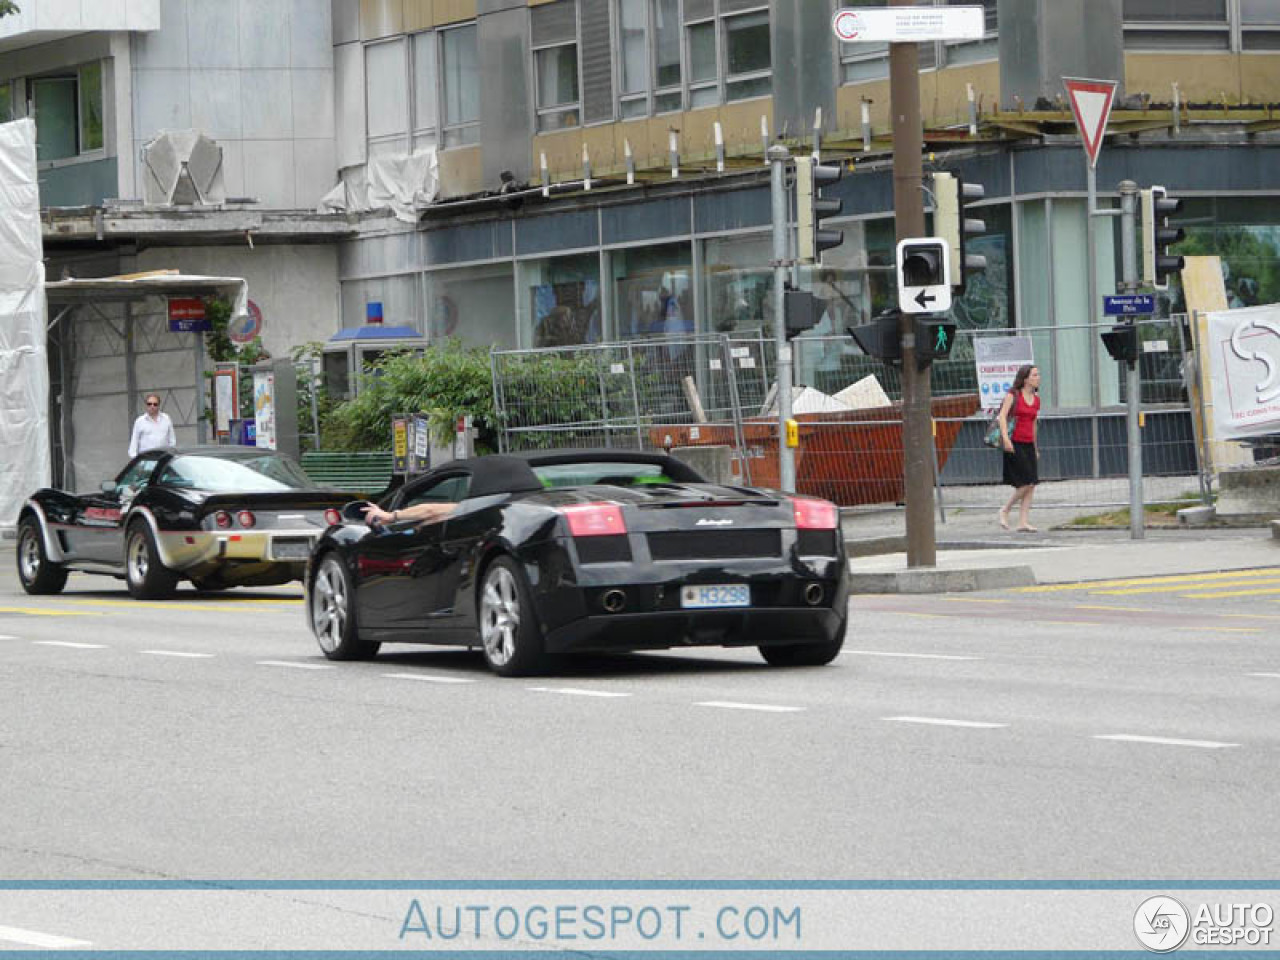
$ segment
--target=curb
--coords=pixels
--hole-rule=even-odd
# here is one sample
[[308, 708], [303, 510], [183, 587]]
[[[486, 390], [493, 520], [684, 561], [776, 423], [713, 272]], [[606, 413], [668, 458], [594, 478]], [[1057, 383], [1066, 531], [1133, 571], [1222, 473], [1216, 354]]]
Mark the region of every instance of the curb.
[[934, 568], [918, 568], [887, 572], [861, 573], [850, 572], [848, 581], [851, 594], [918, 594], [964, 592], [1036, 585], [1036, 581], [1032, 567], [1025, 565], [1014, 566], [945, 570]]

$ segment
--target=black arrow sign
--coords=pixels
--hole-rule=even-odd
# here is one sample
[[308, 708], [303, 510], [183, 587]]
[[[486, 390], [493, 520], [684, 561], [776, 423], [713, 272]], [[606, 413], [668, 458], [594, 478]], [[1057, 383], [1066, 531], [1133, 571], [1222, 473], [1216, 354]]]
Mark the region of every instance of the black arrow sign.
[[927, 305], [937, 300], [936, 296], [926, 296], [926, 290], [922, 289], [914, 299], [914, 301], [923, 309], [927, 309]]

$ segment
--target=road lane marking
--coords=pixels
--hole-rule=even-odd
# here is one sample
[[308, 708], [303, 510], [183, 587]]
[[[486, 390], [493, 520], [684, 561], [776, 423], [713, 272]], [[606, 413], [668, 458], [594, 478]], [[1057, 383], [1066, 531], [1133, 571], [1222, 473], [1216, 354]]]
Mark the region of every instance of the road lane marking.
[[0, 606], [0, 613], [13, 613], [36, 616], [94, 616], [89, 611], [54, 610], [32, 607]]
[[[140, 609], [156, 609], [168, 611], [219, 612], [238, 607], [246, 607], [250, 604], [263, 602], [251, 600], [230, 602], [208, 603], [191, 603], [180, 600], [161, 602], [152, 602], [129, 600], [95, 599], [76, 599], [66, 598], [63, 603], [79, 606]], [[239, 612], [254, 612], [249, 609]], [[268, 602], [283, 606], [275, 601]]]
[[39, 948], [54, 949], [86, 948], [92, 946], [92, 942], [64, 937], [7, 926], [0, 926], [0, 941], [15, 943]]
[[844, 650], [845, 655], [854, 655], [880, 657], [966, 661], [982, 660], [982, 657], [963, 655], [952, 655], [880, 651], [858, 650]]
[[1138, 594], [1179, 593], [1187, 595], [1186, 591], [1211, 590], [1230, 587], [1253, 587], [1259, 584], [1273, 584], [1280, 583], [1280, 579], [1273, 577], [1244, 579], [1234, 578], [1208, 583], [1195, 581], [1188, 583], [1161, 583], [1148, 586], [1137, 586], [1122, 588], [1091, 590], [1092, 594], [1100, 596], [1128, 596]]
[[1247, 673], [1246, 676], [1264, 678], [1273, 678], [1280, 679], [1280, 673], [1268, 672], [1257, 672], [1253, 673]]
[[576, 696], [607, 698], [619, 698], [632, 696], [630, 692], [609, 691], [567, 687], [556, 688], [550, 687], [529, 687], [528, 690], [534, 692], [542, 692]]
[[442, 684], [468, 684], [477, 682], [475, 678], [470, 678], [411, 673], [386, 673], [381, 676], [388, 678], [410, 680]]
[[1212, 749], [1237, 747], [1241, 744], [1224, 742], [1160, 737], [1122, 734], [1112, 734], [1110, 735], [1095, 735], [1093, 739], [1163, 745], [1182, 746]]
[[1175, 575], [1155, 577], [1131, 577], [1125, 580], [1086, 580], [1073, 584], [1048, 584], [1041, 586], [1019, 586], [1014, 593], [1029, 594], [1041, 594], [1060, 593], [1067, 590], [1095, 590], [1101, 586], [1139, 586], [1143, 584], [1180, 584], [1200, 580], [1237, 580], [1243, 577], [1269, 577], [1280, 576], [1280, 567], [1262, 567], [1255, 570], [1226, 570], [1213, 573], [1179, 573]]
[[978, 721], [970, 721], [940, 718], [903, 716], [883, 718], [889, 721], [907, 723], [979, 729], [995, 729], [1008, 727], [1010, 724]]
[[33, 644], [74, 649], [104, 649], [106, 645], [100, 644], [86, 643], [66, 641], [32, 641]]
[[945, 602], [956, 603], [985, 604], [1009, 604], [1015, 602], [1008, 599], [985, 598], [951, 597], [942, 597]]
[[1217, 632], [1240, 633], [1253, 634], [1262, 632], [1261, 628], [1233, 627], [1222, 627], [1204, 626], [1202, 627], [1174, 627], [1174, 631], [1187, 632]]
[[297, 669], [310, 670], [326, 670], [335, 668], [333, 664], [324, 664], [304, 662], [272, 660], [256, 661], [256, 665], [269, 666], [273, 666]]
[[799, 712], [804, 711], [804, 707], [778, 705], [760, 704], [726, 701], [706, 701], [697, 703], [693, 705], [716, 708], [781, 713]]
[[165, 650], [142, 650], [140, 653], [149, 655], [196, 659], [207, 658], [213, 658], [216, 654], [209, 653]]
[[0, 640], [16, 640], [20, 638], [8, 635], [0, 635]]
[[1183, 597], [1199, 599], [1206, 598], [1219, 598], [1268, 595], [1280, 594], [1280, 587], [1275, 588], [1231, 590], [1206, 592], [1186, 593], [1179, 595]]

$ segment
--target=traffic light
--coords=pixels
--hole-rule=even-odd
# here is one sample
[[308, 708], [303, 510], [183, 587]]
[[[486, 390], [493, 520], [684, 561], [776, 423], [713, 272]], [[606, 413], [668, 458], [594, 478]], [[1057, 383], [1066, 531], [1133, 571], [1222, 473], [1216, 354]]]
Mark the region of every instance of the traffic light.
[[961, 178], [945, 171], [932, 174], [935, 199], [934, 234], [945, 241], [950, 249], [952, 268], [952, 286], [964, 292], [967, 272], [987, 269], [986, 257], [966, 250], [967, 237], [985, 232], [986, 226], [984, 219], [966, 216], [966, 205], [984, 198], [985, 190], [981, 184], [966, 182]]
[[918, 367], [922, 370], [936, 360], [944, 360], [950, 357], [953, 347], [957, 323], [947, 320], [941, 320], [917, 316], [913, 319], [915, 338], [915, 354]]
[[815, 326], [820, 320], [827, 307], [827, 300], [814, 296], [811, 292], [794, 289], [788, 286], [784, 292], [785, 333], [788, 340]]
[[847, 328], [847, 332], [867, 355], [883, 361], [892, 362], [901, 360], [901, 339], [899, 325], [899, 314], [895, 311], [890, 311], [874, 318], [869, 323]]
[[1183, 240], [1186, 232], [1181, 228], [1168, 226], [1168, 216], [1182, 210], [1182, 200], [1168, 197], [1166, 188], [1158, 185], [1141, 191], [1143, 243], [1143, 282], [1159, 290], [1168, 289], [1168, 274], [1181, 271], [1185, 262], [1183, 257], [1169, 252], [1168, 247]]
[[952, 301], [950, 256], [948, 245], [941, 238], [930, 237], [900, 240], [897, 246], [898, 307], [905, 313], [941, 313], [950, 309]]
[[811, 157], [796, 157], [797, 232], [797, 259], [803, 263], [820, 262], [822, 252], [840, 245], [844, 238], [843, 231], [822, 228], [821, 219], [841, 213], [843, 203], [839, 198], [822, 197], [820, 191], [824, 186], [838, 182], [844, 170], [838, 165], [825, 165], [818, 163]]
[[1110, 330], [1101, 332], [1102, 339], [1110, 356], [1115, 360], [1132, 366], [1138, 359], [1138, 333], [1136, 325], [1131, 323], [1123, 323], [1115, 326]]

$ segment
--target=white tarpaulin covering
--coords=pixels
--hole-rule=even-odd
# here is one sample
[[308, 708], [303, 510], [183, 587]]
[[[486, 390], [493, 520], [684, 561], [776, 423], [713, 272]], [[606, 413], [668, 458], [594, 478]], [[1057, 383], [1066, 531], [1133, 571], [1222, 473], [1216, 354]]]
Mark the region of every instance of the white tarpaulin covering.
[[364, 168], [345, 179], [321, 199], [316, 212], [357, 212], [390, 208], [398, 219], [411, 223], [416, 222], [419, 212], [431, 204], [439, 193], [439, 169], [437, 151], [433, 146], [408, 154], [381, 154], [370, 157]]
[[46, 344], [43, 256], [36, 160], [36, 132], [33, 120], [25, 119], [0, 125], [0, 527], [12, 526], [25, 499], [50, 481], [51, 464], [48, 417], [49, 401], [49, 377]]
[[1214, 420], [1219, 438], [1243, 438], [1280, 433], [1280, 304], [1268, 305], [1208, 313], [1208, 344], [1209, 370], [1212, 386]]

